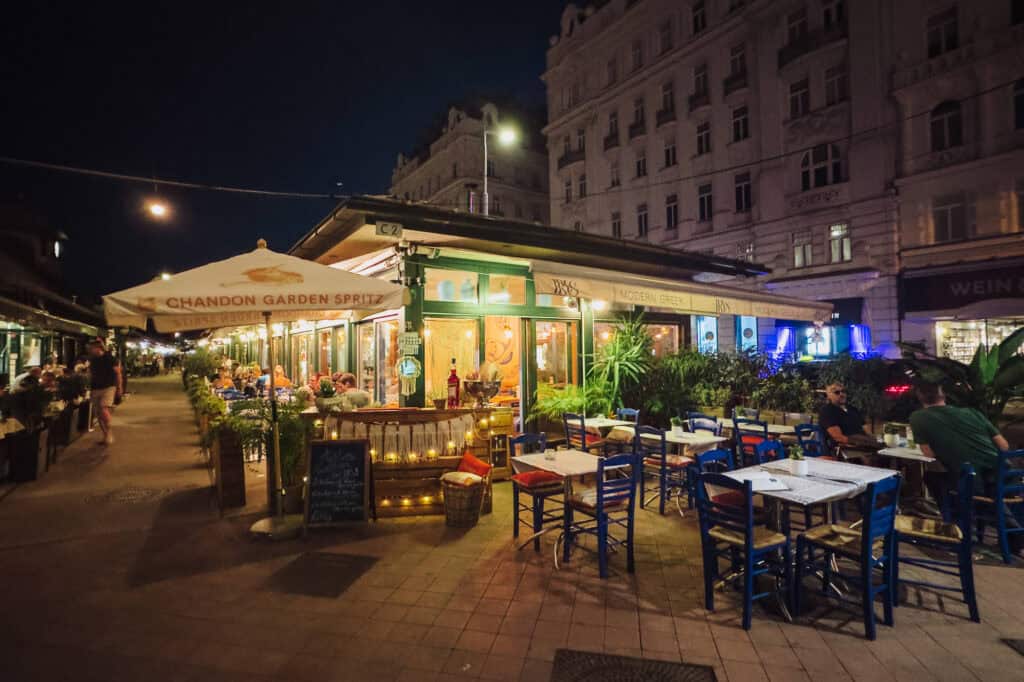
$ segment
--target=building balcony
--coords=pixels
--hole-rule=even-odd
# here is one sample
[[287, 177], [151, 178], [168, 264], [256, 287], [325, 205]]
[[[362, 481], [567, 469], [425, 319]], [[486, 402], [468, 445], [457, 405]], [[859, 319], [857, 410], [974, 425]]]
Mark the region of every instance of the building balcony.
[[656, 112], [656, 127], [660, 127], [662, 125], [676, 120], [676, 113], [674, 108], [669, 109], [664, 109]]
[[778, 68], [781, 69], [798, 58], [831, 44], [847, 38], [847, 27], [845, 22], [834, 26], [806, 33], [778, 50]]
[[606, 151], [618, 147], [620, 144], [620, 135], [617, 129], [616, 131], [610, 133], [603, 138], [603, 149]]
[[699, 93], [695, 93], [689, 96], [688, 99], [689, 110], [691, 113], [702, 107], [710, 105], [710, 96], [708, 92], [703, 92]]
[[723, 89], [724, 95], [728, 95], [733, 92], [748, 87], [748, 75], [746, 71], [734, 74], [732, 74], [723, 79]]
[[646, 125], [644, 121], [640, 121], [632, 124], [628, 127], [628, 138], [631, 140], [642, 135], [646, 134]]
[[581, 149], [580, 149], [566, 151], [557, 161], [557, 168], [560, 170], [569, 165], [577, 162], [585, 160], [585, 151]]

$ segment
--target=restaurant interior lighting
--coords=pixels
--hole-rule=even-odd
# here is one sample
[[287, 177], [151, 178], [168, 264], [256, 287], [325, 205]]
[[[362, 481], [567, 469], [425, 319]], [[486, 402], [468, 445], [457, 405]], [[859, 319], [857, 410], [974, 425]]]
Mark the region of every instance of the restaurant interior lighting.
[[599, 312], [606, 310], [608, 306], [608, 302], [598, 299], [593, 300], [591, 305], [593, 310]]

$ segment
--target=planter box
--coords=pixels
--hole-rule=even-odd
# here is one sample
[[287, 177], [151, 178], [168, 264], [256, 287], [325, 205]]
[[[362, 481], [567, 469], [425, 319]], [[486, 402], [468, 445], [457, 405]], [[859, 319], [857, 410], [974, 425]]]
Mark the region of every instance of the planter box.
[[14, 482], [25, 482], [37, 480], [46, 468], [46, 450], [48, 442], [49, 430], [45, 428], [26, 430], [10, 436], [6, 438], [10, 460], [10, 479]]
[[725, 408], [720, 406], [719, 407], [709, 406], [699, 406], [698, 411], [706, 415], [719, 418], [725, 418]]
[[236, 434], [222, 429], [213, 443], [211, 450], [211, 460], [214, 469], [215, 487], [219, 506], [222, 510], [226, 508], [246, 505], [245, 464], [241, 445]]

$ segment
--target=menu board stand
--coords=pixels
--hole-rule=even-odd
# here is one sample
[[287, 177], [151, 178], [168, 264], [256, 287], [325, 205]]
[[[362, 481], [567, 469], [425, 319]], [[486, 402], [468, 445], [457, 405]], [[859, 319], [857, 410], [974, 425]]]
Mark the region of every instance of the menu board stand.
[[304, 516], [304, 528], [333, 526], [368, 520], [372, 516], [376, 521], [376, 511], [373, 506], [371, 461], [369, 455], [369, 442], [365, 440], [314, 440], [309, 443], [308, 462], [308, 480]]

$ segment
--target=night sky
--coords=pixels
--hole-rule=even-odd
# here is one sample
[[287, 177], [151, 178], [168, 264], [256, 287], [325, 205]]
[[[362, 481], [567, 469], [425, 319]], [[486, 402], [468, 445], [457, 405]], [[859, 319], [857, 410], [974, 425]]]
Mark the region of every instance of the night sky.
[[[130, 4], [25, 2], [4, 10], [0, 29], [0, 82], [2, 89], [0, 155], [111, 171], [214, 184], [300, 192], [385, 193], [397, 153], [410, 150], [449, 103], [468, 95], [493, 93], [515, 98], [527, 107], [544, 107], [542, 74], [548, 37], [556, 32], [563, 3], [558, 0], [530, 0], [513, 3], [415, 2], [223, 3], [134, 3]], [[330, 199], [263, 198], [161, 187], [158, 196], [172, 206], [173, 216], [165, 222], [153, 221], [143, 210], [153, 186], [0, 165], [0, 202], [28, 205], [70, 236], [64, 268], [70, 294], [98, 295], [147, 281], [164, 269], [178, 271], [248, 250], [263, 235], [274, 249], [284, 251], [332, 207]]]

